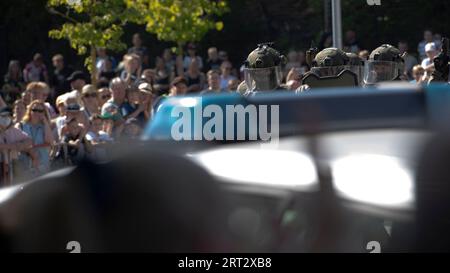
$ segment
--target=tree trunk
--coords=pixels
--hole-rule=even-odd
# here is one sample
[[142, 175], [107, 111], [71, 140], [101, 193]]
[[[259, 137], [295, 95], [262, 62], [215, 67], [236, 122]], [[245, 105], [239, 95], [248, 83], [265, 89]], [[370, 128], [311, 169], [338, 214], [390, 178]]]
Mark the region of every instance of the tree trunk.
[[177, 55], [178, 62], [175, 63], [177, 64], [176, 67], [178, 76], [183, 76], [184, 74], [183, 56], [183, 43], [178, 42], [178, 50]]
[[96, 86], [97, 82], [97, 75], [96, 58], [96, 50], [95, 46], [91, 45], [90, 53], [91, 63], [92, 61], [91, 72], [91, 84], [95, 86]]

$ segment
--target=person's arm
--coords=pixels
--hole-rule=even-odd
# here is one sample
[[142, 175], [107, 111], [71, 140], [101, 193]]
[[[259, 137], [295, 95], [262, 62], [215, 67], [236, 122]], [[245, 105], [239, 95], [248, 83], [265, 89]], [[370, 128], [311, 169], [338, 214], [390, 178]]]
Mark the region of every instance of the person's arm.
[[140, 103], [142, 104], [139, 104], [137, 109], [132, 113], [126, 116], [125, 119], [129, 119], [138, 117], [144, 110], [145, 112], [146, 104], [144, 103]]
[[45, 144], [47, 144], [51, 145], [54, 141], [52, 131], [50, 124], [48, 120], [44, 118], [44, 140]]
[[1, 95], [0, 97], [0, 108], [2, 108], [7, 106], [2, 97]]

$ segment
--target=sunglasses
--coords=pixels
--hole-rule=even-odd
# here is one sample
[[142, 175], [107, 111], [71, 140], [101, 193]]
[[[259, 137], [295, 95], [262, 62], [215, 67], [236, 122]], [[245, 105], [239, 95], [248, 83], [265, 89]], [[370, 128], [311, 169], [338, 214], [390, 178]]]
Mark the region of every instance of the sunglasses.
[[31, 111], [33, 112], [42, 113], [46, 110], [40, 109], [32, 109]]
[[88, 98], [96, 98], [97, 96], [97, 94], [93, 93], [90, 93], [83, 95], [83, 97]]
[[111, 95], [102, 95], [101, 98], [103, 99], [107, 99], [111, 98]]

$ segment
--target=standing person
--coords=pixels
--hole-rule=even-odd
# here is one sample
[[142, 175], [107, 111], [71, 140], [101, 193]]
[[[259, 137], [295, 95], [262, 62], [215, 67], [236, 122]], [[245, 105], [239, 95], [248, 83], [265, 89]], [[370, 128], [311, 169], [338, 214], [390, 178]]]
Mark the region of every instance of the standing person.
[[435, 68], [434, 67], [433, 59], [437, 56], [438, 53], [435, 45], [432, 41], [432, 43], [428, 43], [425, 47], [425, 51], [427, 58], [424, 59], [421, 64], [425, 71], [425, 77], [428, 78], [430, 77]]
[[101, 116], [105, 118], [113, 121], [115, 129], [120, 130], [120, 129], [124, 122], [122, 114], [120, 110], [125, 102], [126, 96], [126, 90], [127, 86], [125, 82], [119, 78], [114, 78], [111, 83], [110, 88], [112, 94], [112, 98], [105, 103], [102, 107], [101, 112]]
[[21, 121], [25, 115], [27, 107], [21, 99], [19, 99], [15, 101], [13, 107], [13, 123], [16, 124]]
[[127, 102], [123, 103], [123, 104], [120, 109], [121, 113], [125, 120], [132, 118], [134, 118], [139, 122], [140, 126], [144, 126], [145, 125], [147, 120], [144, 112], [146, 111], [147, 105], [143, 102], [141, 102], [140, 91], [137, 87], [129, 87], [127, 90]]
[[417, 65], [413, 67], [412, 72], [413, 80], [409, 82], [415, 84], [419, 84], [423, 83], [424, 76], [425, 72], [424, 68], [420, 65]]
[[82, 90], [82, 97], [83, 107], [82, 109], [87, 117], [88, 118], [89, 118], [93, 115], [98, 114], [100, 114], [100, 111], [98, 101], [98, 94], [96, 88], [92, 85], [85, 85]]
[[169, 72], [166, 67], [163, 59], [157, 56], [156, 61], [155, 76], [154, 83], [153, 87], [157, 94], [167, 94], [170, 88], [170, 83], [174, 75]]
[[193, 58], [186, 73], [185, 74], [185, 78], [187, 81], [188, 90], [187, 91], [188, 93], [192, 93], [199, 92], [204, 88], [205, 84], [205, 75], [201, 72], [199, 67], [198, 60]]
[[48, 85], [46, 83], [42, 82], [32, 82], [27, 85], [26, 91], [30, 94], [29, 103], [30, 103], [35, 100], [38, 100], [44, 103], [49, 114], [51, 118], [55, 118], [57, 114], [53, 106], [48, 103], [47, 101], [50, 94], [50, 89]]
[[0, 186], [2, 186], [6, 183], [10, 183], [12, 182], [10, 178], [15, 173], [12, 173], [13, 165], [13, 160], [18, 159], [18, 153], [23, 152], [29, 151], [32, 147], [32, 141], [30, 137], [22, 131], [18, 129], [13, 126], [13, 120], [11, 115], [11, 111], [8, 107], [4, 107], [0, 109], [0, 177]]
[[59, 153], [61, 158], [68, 158], [68, 164], [73, 165], [77, 165], [86, 157], [91, 153], [92, 149], [89, 141], [87, 141], [86, 136], [87, 131], [83, 125], [78, 123], [77, 119], [73, 118], [66, 121], [66, 125], [64, 129], [64, 133], [62, 138], [62, 142], [66, 146], [63, 146]]
[[164, 49], [162, 56], [163, 61], [166, 67], [166, 70], [170, 73], [174, 73], [175, 71], [175, 60], [172, 54], [172, 52], [170, 48], [165, 48], [167, 49]]
[[8, 70], [4, 77], [3, 85], [1, 90], [3, 98], [6, 104], [11, 105], [19, 98], [21, 93], [25, 88], [25, 84], [23, 78], [21, 69], [19, 61], [15, 60], [11, 60], [8, 66]]
[[153, 105], [153, 113], [157, 112], [159, 106], [167, 97], [184, 95], [186, 94], [188, 89], [187, 86], [187, 82], [185, 78], [183, 77], [177, 77], [172, 81], [170, 91], [168, 95], [162, 95], [157, 98], [154, 102]]
[[26, 83], [32, 82], [35, 81], [42, 81], [47, 83], [48, 85], [49, 81], [49, 78], [46, 65], [44, 64], [44, 60], [42, 55], [40, 53], [36, 53], [34, 56], [32, 61], [25, 66], [23, 73], [24, 79]]
[[[42, 174], [50, 170], [50, 150], [53, 143], [53, 136], [50, 124], [50, 119], [44, 103], [38, 100], [34, 100], [27, 108], [26, 113], [21, 122], [16, 124], [16, 128], [21, 130], [27, 134], [32, 140], [32, 151], [37, 157], [37, 168], [33, 170], [35, 174]], [[21, 162], [25, 168], [32, 168], [32, 159], [29, 155], [23, 154], [20, 157]]]
[[135, 54], [139, 55], [140, 58], [142, 63], [142, 68], [147, 70], [150, 66], [149, 61], [149, 53], [148, 49], [144, 46], [143, 45], [142, 39], [139, 33], [135, 33], [133, 36], [132, 41], [133, 47], [129, 48], [128, 50], [128, 54]]
[[425, 30], [423, 36], [423, 40], [418, 44], [418, 48], [417, 50], [419, 53], [420, 61], [424, 60], [427, 57], [426, 52], [425, 46], [430, 43], [434, 42], [433, 32], [430, 30]]
[[87, 81], [86, 75], [81, 71], [74, 71], [68, 79], [69, 84], [70, 83], [72, 90], [72, 91], [68, 93], [76, 97], [77, 101], [77, 103], [81, 103], [81, 96], [82, 88], [86, 85]]
[[196, 59], [199, 69], [202, 70], [203, 68], [203, 61], [201, 57], [197, 55], [197, 48], [195, 44], [193, 43], [189, 43], [187, 46], [187, 56], [184, 57], [183, 63], [183, 67], [185, 71], [188, 69], [193, 59]]
[[124, 56], [124, 69], [121, 74], [120, 77], [124, 82], [128, 84], [128, 85], [133, 84], [139, 79], [140, 79], [142, 71], [142, 66], [140, 56], [136, 54], [128, 54]]
[[70, 91], [70, 84], [67, 80], [69, 77], [73, 72], [73, 70], [65, 65], [63, 55], [59, 54], [58, 54], [54, 56], [53, 55], [52, 62], [54, 69], [51, 79], [51, 85], [53, 89], [53, 94], [52, 98], [56, 98], [58, 96], [62, 94]]
[[356, 37], [356, 32], [352, 30], [348, 30], [346, 33], [346, 36], [344, 44], [344, 50], [345, 52], [358, 54], [360, 50], [359, 44]]
[[113, 139], [103, 130], [104, 126], [103, 119], [98, 115], [94, 115], [90, 117], [90, 126], [87, 134], [86, 135], [86, 139], [92, 147], [92, 153], [89, 157], [95, 161], [99, 161], [101, 162], [107, 160], [108, 157], [107, 152], [106, 145], [113, 142]]
[[216, 47], [212, 47], [208, 49], [208, 58], [205, 67], [205, 71], [216, 70], [220, 70], [220, 66], [222, 62], [219, 57], [217, 48]]
[[98, 98], [99, 108], [101, 109], [104, 104], [109, 100], [110, 100], [112, 96], [109, 87], [105, 87], [98, 90]]
[[216, 93], [227, 92], [227, 89], [225, 89], [221, 88], [221, 82], [220, 75], [219, 71], [215, 70], [210, 70], [209, 72], [208, 70], [207, 76], [208, 88], [200, 93], [203, 95], [206, 94], [212, 94]]
[[221, 66], [221, 85], [220, 85], [222, 89], [227, 89], [228, 85], [228, 82], [232, 79], [236, 79], [236, 77], [232, 75], [231, 76], [232, 66], [231, 62], [227, 61], [224, 61]]
[[418, 64], [418, 60], [408, 52], [409, 48], [408, 43], [405, 41], [400, 41], [398, 44], [398, 48], [400, 52], [401, 56], [402, 55], [405, 62], [405, 73], [408, 77], [410, 80], [412, 77], [412, 70], [414, 66]]

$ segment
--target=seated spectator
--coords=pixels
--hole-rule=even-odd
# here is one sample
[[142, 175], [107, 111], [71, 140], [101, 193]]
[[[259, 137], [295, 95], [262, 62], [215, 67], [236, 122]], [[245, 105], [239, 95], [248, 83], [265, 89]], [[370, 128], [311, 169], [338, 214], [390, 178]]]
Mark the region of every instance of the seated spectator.
[[424, 59], [421, 64], [425, 71], [425, 77], [429, 78], [434, 70], [434, 65], [433, 61], [434, 57], [436, 57], [438, 53], [436, 47], [434, 43], [429, 43], [425, 46], [425, 50], [427, 58]]
[[43, 57], [40, 53], [36, 53], [34, 56], [32, 61], [26, 65], [23, 72], [24, 80], [26, 83], [33, 82], [37, 82], [41, 81], [44, 82], [49, 83], [49, 78], [46, 66], [45, 66]]
[[[26, 133], [32, 140], [33, 145], [30, 152], [35, 154], [37, 162], [34, 166], [38, 166], [33, 171], [35, 176], [50, 171], [50, 157], [49, 157], [51, 145], [53, 144], [53, 136], [50, 124], [50, 117], [44, 103], [39, 100], [34, 100], [27, 108], [26, 113], [21, 122], [17, 123], [15, 127]], [[32, 169], [32, 157], [24, 153], [20, 156], [20, 160], [25, 168]]]
[[203, 68], [203, 61], [201, 57], [197, 55], [197, 48], [195, 44], [193, 43], [188, 43], [187, 48], [187, 56], [184, 57], [183, 64], [184, 71], [188, 70], [190, 65], [191, 64], [193, 59], [196, 59], [199, 71], [200, 69], [200, 72]]
[[96, 88], [92, 85], [85, 85], [82, 90], [82, 101], [83, 105], [82, 112], [83, 110], [86, 115], [89, 119], [92, 115], [96, 114], [100, 114], [100, 110], [98, 102], [98, 96]]
[[224, 61], [221, 66], [221, 83], [220, 85], [222, 89], [226, 89], [228, 86], [228, 84], [229, 80], [234, 79], [236, 79], [236, 77], [232, 75], [231, 76], [232, 64], [228, 61]]
[[11, 60], [9, 64], [7, 73], [5, 74], [3, 83], [1, 91], [2, 92], [2, 96], [4, 100], [7, 105], [12, 105], [15, 100], [19, 98], [21, 93], [25, 88], [25, 84], [22, 75], [22, 73], [19, 61], [15, 60]]
[[112, 96], [109, 87], [105, 87], [98, 90], [98, 102], [100, 109], [101, 109], [104, 104], [109, 100], [110, 100]]
[[404, 66], [404, 73], [408, 76], [408, 80], [412, 78], [412, 70], [414, 66], [418, 64], [418, 60], [415, 57], [408, 53], [408, 48], [409, 50], [408, 43], [405, 41], [400, 41], [398, 44], [398, 48], [400, 52], [401, 55], [404, 55], [404, 57], [403, 57], [405, 65]]
[[[25, 152], [29, 151], [32, 147], [32, 140], [27, 134], [13, 126], [12, 114], [10, 109], [6, 107], [0, 109], [0, 164], [0, 170], [2, 174], [9, 172], [13, 169], [12, 165], [14, 160], [18, 158], [18, 154], [21, 152]], [[0, 186], [3, 186], [6, 182], [11, 182], [7, 177], [1, 176], [0, 179]], [[17, 175], [15, 172], [13, 175]]]
[[216, 47], [212, 47], [208, 49], [208, 58], [205, 67], [205, 71], [216, 70], [220, 70], [220, 66], [222, 62], [219, 57], [217, 48]]
[[127, 85], [134, 84], [141, 76], [142, 66], [140, 57], [136, 54], [128, 54], [124, 56], [124, 69], [120, 75], [120, 77]]
[[417, 65], [413, 67], [412, 71], [412, 75], [414, 79], [415, 80], [410, 81], [410, 83], [419, 84], [423, 83], [424, 76], [425, 72], [424, 68], [420, 65]]
[[205, 82], [205, 76], [200, 70], [199, 65], [197, 59], [192, 59], [192, 60], [186, 73], [185, 74], [185, 78], [187, 82], [188, 89], [187, 92], [190, 93], [194, 93], [199, 92], [204, 88]]
[[82, 161], [92, 150], [90, 143], [86, 138], [86, 133], [85, 127], [81, 124], [79, 124], [76, 118], [73, 118], [66, 121], [65, 127], [63, 131], [62, 140], [63, 145], [60, 150], [58, 157], [65, 160], [70, 165], [76, 165]]
[[132, 41], [133, 47], [129, 48], [128, 50], [128, 54], [136, 54], [139, 56], [142, 63], [142, 68], [145, 69], [149, 68], [149, 54], [148, 50], [143, 44], [141, 36], [138, 32], [133, 35]]
[[221, 82], [220, 75], [219, 71], [215, 70], [209, 70], [207, 74], [208, 88], [200, 93], [203, 95], [206, 94], [210, 94], [223, 92], [227, 92], [227, 89], [222, 89], [221, 86]]
[[54, 56], [53, 55], [52, 62], [54, 69], [51, 79], [51, 85], [53, 89], [52, 99], [53, 98], [55, 98], [60, 95], [70, 91], [71, 89], [70, 84], [67, 80], [73, 72], [73, 70], [65, 65], [63, 55], [59, 54], [58, 54]]

